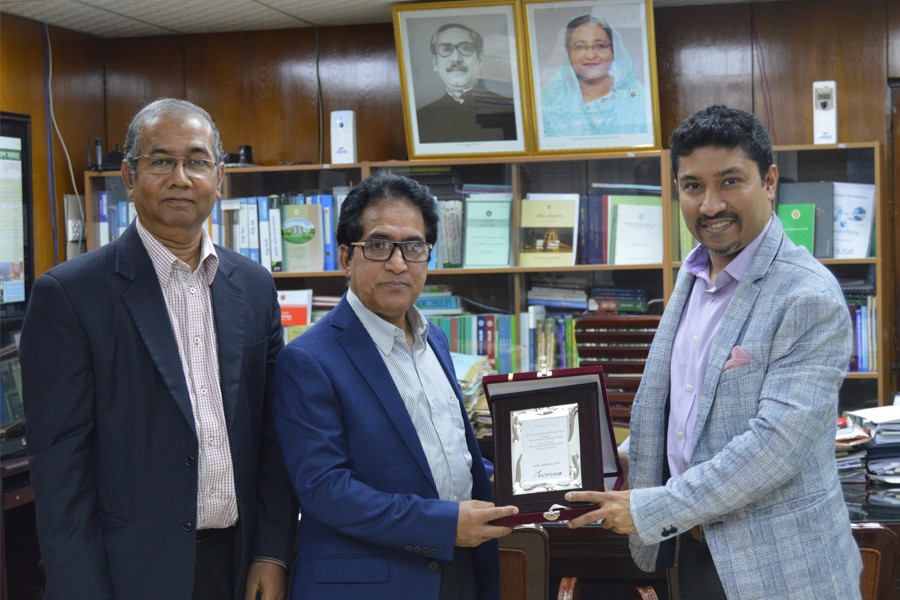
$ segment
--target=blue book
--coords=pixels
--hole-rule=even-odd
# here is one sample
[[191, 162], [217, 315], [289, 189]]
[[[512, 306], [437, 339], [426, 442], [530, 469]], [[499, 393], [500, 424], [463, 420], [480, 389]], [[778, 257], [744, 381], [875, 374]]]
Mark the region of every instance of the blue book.
[[866, 350], [864, 344], [864, 334], [863, 311], [861, 308], [856, 308], [855, 313], [854, 333], [857, 349], [858, 364], [857, 371], [864, 372], [868, 370], [867, 363]]
[[588, 301], [569, 300], [544, 298], [527, 298], [527, 304], [531, 306], [535, 305], [553, 308], [568, 308], [586, 310], [588, 309]]
[[259, 196], [256, 198], [257, 208], [259, 251], [259, 261], [270, 273], [272, 270], [272, 247], [269, 217], [268, 196]]
[[210, 214], [210, 230], [209, 230], [211, 242], [215, 245], [221, 245], [221, 207], [220, 200], [216, 200]]
[[497, 327], [498, 351], [495, 358], [495, 366], [497, 373], [509, 373], [513, 372], [511, 356], [511, 319], [509, 315], [499, 314], [497, 317]]
[[318, 202], [322, 207], [323, 224], [322, 222], [324, 249], [324, 271], [333, 271], [337, 270], [337, 262], [335, 236], [336, 217], [334, 213], [334, 203], [332, 194], [318, 194]]
[[477, 315], [477, 339], [476, 354], [481, 355], [486, 355], [487, 353], [485, 344], [486, 328], [485, 315]]
[[129, 201], [119, 201], [117, 204], [117, 210], [118, 230], [120, 236], [130, 224], [129, 215]]

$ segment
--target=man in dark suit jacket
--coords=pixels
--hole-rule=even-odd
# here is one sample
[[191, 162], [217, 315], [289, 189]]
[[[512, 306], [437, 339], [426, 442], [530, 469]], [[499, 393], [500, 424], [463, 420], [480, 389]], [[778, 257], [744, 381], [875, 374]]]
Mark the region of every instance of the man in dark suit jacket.
[[498, 592], [498, 547], [493, 539], [511, 532], [509, 528], [490, 525], [489, 521], [517, 513], [517, 508], [493, 506], [489, 465], [482, 460], [453, 371], [446, 337], [440, 329], [429, 324], [414, 306], [424, 284], [430, 248], [437, 235], [436, 206], [426, 188], [409, 179], [381, 172], [359, 183], [343, 202], [337, 234], [342, 265], [351, 288], [333, 311], [286, 347], [276, 363], [273, 397], [276, 427], [289, 472], [301, 504], [298, 560], [292, 577], [291, 600], [396, 598], [474, 600], [496, 599]]
[[434, 70], [438, 73], [446, 91], [439, 99], [417, 110], [419, 143], [438, 143], [515, 140], [517, 136], [514, 105], [511, 98], [489, 91], [479, 75], [484, 47], [483, 38], [478, 32], [462, 24], [450, 23], [439, 28], [433, 36], [430, 45]]
[[273, 433], [268, 391], [274, 360], [282, 345], [279, 310], [272, 278], [262, 267], [229, 250], [213, 246], [203, 226], [220, 192], [224, 172], [218, 131], [207, 112], [188, 102], [163, 98], [140, 110], [129, 127], [121, 175], [139, 216], [113, 243], [52, 269], [36, 281], [21, 334], [21, 358], [31, 475], [36, 494], [38, 535], [47, 578], [46, 599], [181, 599], [282, 598], [297, 513]]

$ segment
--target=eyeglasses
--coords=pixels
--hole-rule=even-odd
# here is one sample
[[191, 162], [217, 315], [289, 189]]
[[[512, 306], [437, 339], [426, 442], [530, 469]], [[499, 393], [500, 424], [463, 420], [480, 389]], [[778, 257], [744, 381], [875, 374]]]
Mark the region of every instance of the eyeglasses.
[[451, 56], [455, 49], [462, 57], [467, 57], [473, 55], [476, 51], [476, 47], [474, 43], [470, 42], [461, 42], [456, 44], [446, 43], [440, 43], [436, 44], [436, 51], [439, 56], [445, 58]]
[[597, 42], [590, 45], [582, 43], [578, 43], [568, 47], [569, 53], [582, 55], [586, 54], [590, 51], [599, 54], [612, 48], [612, 44], [607, 42]]
[[366, 259], [374, 261], [386, 261], [390, 260], [396, 248], [400, 248], [402, 256], [406, 262], [417, 263], [429, 262], [430, 257], [430, 252], [432, 248], [432, 244], [420, 241], [395, 242], [387, 240], [376, 239], [350, 243], [349, 245], [362, 247], [363, 254]]
[[178, 162], [183, 162], [185, 172], [189, 177], [202, 178], [208, 177], [213, 174], [217, 166], [215, 161], [199, 158], [178, 157], [161, 154], [150, 154], [135, 157], [131, 160], [135, 162], [144, 159], [148, 159], [145, 161], [147, 172], [156, 175], [167, 175], [173, 172]]

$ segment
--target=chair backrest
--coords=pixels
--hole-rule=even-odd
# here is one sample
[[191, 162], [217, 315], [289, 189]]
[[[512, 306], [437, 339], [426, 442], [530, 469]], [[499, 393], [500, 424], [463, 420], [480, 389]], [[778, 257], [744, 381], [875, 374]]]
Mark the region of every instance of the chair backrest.
[[892, 597], [895, 577], [895, 558], [898, 542], [897, 535], [890, 529], [880, 524], [874, 523], [853, 523], [852, 528], [852, 533], [859, 547], [863, 565], [860, 581], [861, 596], [863, 600], [875, 600]]
[[500, 600], [547, 600], [549, 592], [549, 535], [539, 524], [517, 526], [510, 535], [500, 538]]
[[612, 420], [615, 425], [628, 428], [631, 412], [631, 406], [642, 376], [650, 346], [659, 324], [660, 315], [590, 316], [575, 321], [575, 336], [580, 365], [598, 364], [603, 367]]

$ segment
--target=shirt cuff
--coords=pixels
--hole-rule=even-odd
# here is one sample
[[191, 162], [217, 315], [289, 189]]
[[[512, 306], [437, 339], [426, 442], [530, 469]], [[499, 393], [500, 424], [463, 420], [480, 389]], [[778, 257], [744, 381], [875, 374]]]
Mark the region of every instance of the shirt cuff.
[[287, 571], [287, 565], [282, 561], [278, 559], [270, 557], [254, 557], [251, 562], [262, 562], [271, 563], [279, 565]]

